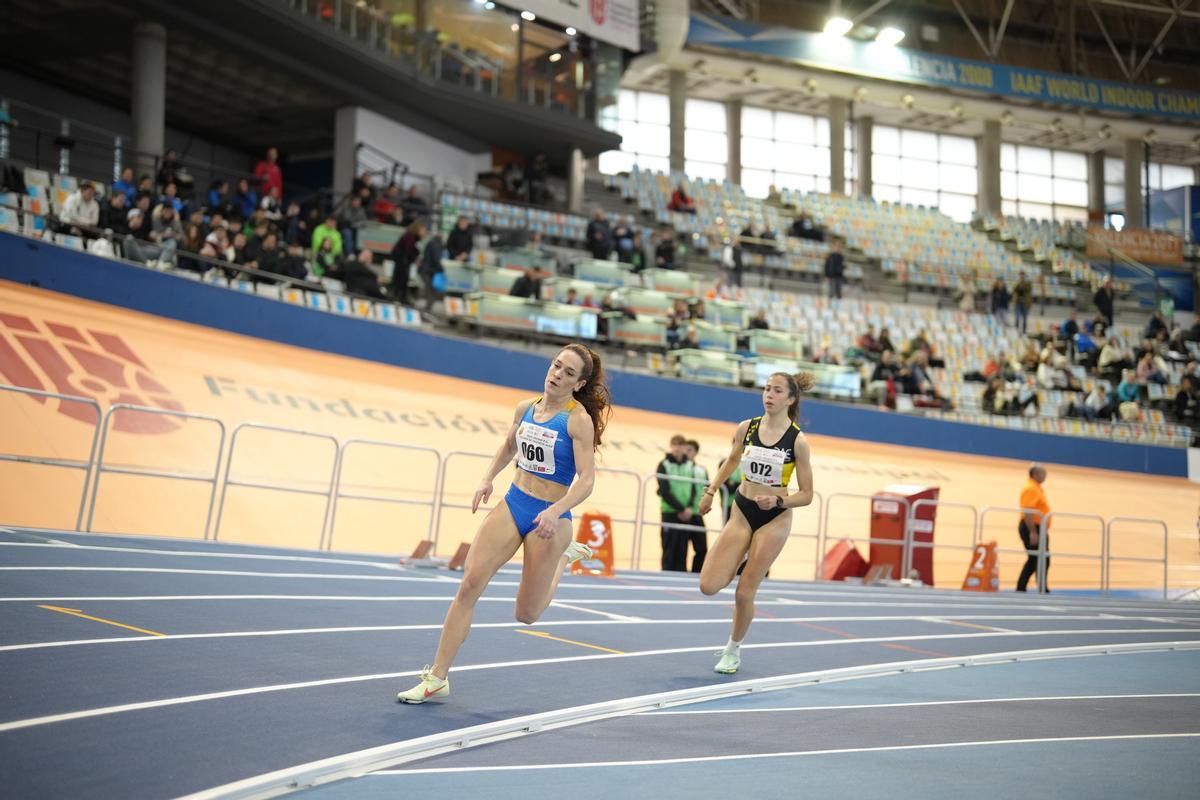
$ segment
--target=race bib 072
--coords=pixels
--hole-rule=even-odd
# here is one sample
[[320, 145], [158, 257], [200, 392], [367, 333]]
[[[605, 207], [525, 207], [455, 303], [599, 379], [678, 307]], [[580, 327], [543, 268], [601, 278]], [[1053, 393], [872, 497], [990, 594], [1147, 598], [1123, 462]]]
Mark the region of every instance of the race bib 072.
[[746, 479], [761, 484], [771, 486], [782, 486], [783, 469], [786, 455], [784, 451], [752, 445], [745, 448], [742, 461], [742, 469]]

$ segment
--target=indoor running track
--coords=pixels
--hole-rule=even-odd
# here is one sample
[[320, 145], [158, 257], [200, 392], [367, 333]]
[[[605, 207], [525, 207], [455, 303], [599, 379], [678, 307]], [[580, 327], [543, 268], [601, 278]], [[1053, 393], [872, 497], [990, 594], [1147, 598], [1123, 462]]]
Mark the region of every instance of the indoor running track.
[[932, 797], [1049, 792], [1049, 796], [1194, 797], [1200, 774], [1200, 604], [766, 582], [738, 675], [713, 674], [714, 653], [727, 639], [732, 592], [706, 599], [692, 576], [628, 572], [612, 580], [564, 577], [555, 604], [535, 626], [513, 622], [511, 606], [520, 570], [506, 567], [488, 590], [452, 677], [452, 696], [415, 707], [393, 702], [430, 660], [457, 575], [441, 571], [400, 568], [390, 559], [186, 541], [0, 530], [0, 792], [14, 798], [260, 797], [298, 788], [317, 799], [402, 796], [602, 797], [710, 796], [721, 791], [759, 797], [853, 793], [873, 798], [911, 790]]

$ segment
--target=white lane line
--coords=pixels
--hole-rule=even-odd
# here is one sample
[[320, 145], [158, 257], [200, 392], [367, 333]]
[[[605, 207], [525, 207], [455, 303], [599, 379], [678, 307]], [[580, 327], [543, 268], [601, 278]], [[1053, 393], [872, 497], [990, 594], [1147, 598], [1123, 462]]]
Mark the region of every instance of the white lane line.
[[[568, 603], [558, 600], [554, 600], [549, 604], [554, 607], [602, 616], [612, 620], [626, 622], [650, 622], [652, 621], [641, 617], [622, 615], [607, 612]], [[506, 600], [508, 598], [496, 598]]]
[[[138, 710], [150, 709], [233, 697], [419, 675], [420, 671], [396, 672], [323, 679], [303, 682], [255, 687], [110, 706], [0, 723], [0, 733], [42, 725]], [[608, 659], [639, 658], [702, 652], [711, 653], [715, 645], [711, 643], [703, 646], [627, 652], [619, 654], [603, 653], [543, 659], [534, 659], [455, 667], [454, 672], [459, 672]], [[989, 638], [1014, 638], [1011, 634], [987, 633], [883, 637], [744, 644], [742, 650], [759, 649], [798, 648], [926, 641]], [[1100, 631], [1094, 630], [1017, 633], [1019, 637], [1122, 634], [1193, 633], [1200, 635], [1200, 631], [1151, 629], [1147, 630]], [[1194, 644], [1189, 641], [1171, 640], [1171, 644]]]
[[[0, 646], [0, 652], [10, 652], [74, 646], [207, 639], [268, 637], [350, 633], [440, 630], [442, 623], [279, 629], [174, 634], [150, 636], [129, 636], [12, 644]], [[560, 620], [543, 620], [527, 625], [516, 622], [475, 623], [472, 628], [494, 628], [585, 626], [614, 625], [729, 625], [729, 617], [702, 619], [649, 619], [612, 615], [612, 619]], [[911, 617], [812, 617], [764, 618], [756, 621], [764, 625], [795, 623], [905, 621], [914, 621]], [[1188, 632], [1188, 629], [1170, 628], [1140, 629], [1144, 632]], [[1026, 632], [1001, 629], [994, 630], [1012, 635], [1020, 635]], [[480, 598], [494, 602], [512, 602], [507, 598]], [[1079, 617], [1071, 619], [1094, 620], [1096, 617]], [[1055, 630], [1040, 630], [1041, 634], [1055, 633]], [[1053, 617], [1055, 621], [1069, 619], [1064, 617]]]
[[722, 714], [822, 711], [871, 709], [911, 708], [915, 707], [965, 705], [1046, 701], [1075, 701], [1119, 699], [1190, 698], [1200, 698], [1200, 693], [1161, 693], [1157, 694], [1119, 694], [1074, 696], [1070, 695], [969, 699], [877, 704], [861, 704], [814, 706], [766, 707], [739, 709], [706, 709], [648, 712], [637, 717], [650, 718], [663, 715]]
[[55, 540], [46, 543], [0, 542], [0, 547], [61, 548], [68, 548], [73, 551], [97, 551], [185, 557], [280, 561], [376, 567], [391, 570], [403, 569], [399, 564], [379, 561], [319, 557], [211, 551], [189, 551], [95, 545], [83, 545]]
[[538, 765], [516, 765], [398, 770], [380, 770], [364, 776], [392, 776], [424, 774], [588, 768], [593, 767], [616, 767], [649, 766], [705, 762], [718, 762], [742, 760], [917, 750], [1061, 743], [1132, 740], [1146, 740], [1200, 737], [1200, 732], [1192, 733], [1179, 733], [1106, 735], [950, 742], [924, 744], [812, 750], [665, 759], [592, 762], [578, 762]]

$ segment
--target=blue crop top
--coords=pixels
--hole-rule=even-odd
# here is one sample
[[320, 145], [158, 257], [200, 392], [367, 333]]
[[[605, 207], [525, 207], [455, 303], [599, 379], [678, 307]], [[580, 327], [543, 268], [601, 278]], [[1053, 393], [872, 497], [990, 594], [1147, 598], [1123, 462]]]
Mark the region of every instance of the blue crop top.
[[546, 423], [534, 422], [534, 411], [543, 398], [539, 397], [532, 402], [519, 422], [516, 434], [517, 452], [517, 468], [544, 479], [564, 485], [569, 485], [575, 477], [575, 467], [573, 443], [568, 431], [568, 421], [570, 413], [576, 406], [574, 399]]

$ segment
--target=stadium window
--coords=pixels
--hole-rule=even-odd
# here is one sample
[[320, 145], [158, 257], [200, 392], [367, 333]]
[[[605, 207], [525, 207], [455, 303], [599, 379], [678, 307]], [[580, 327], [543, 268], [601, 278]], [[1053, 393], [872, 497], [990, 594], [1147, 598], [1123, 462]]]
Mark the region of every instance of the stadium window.
[[[742, 188], [749, 197], [766, 198], [771, 185], [795, 191], [828, 193], [830, 189], [830, 163], [829, 122], [827, 118], [743, 105], [741, 120], [742, 137], [741, 147]], [[853, 176], [848, 167], [847, 176]]]
[[873, 128], [871, 147], [873, 195], [876, 200], [936, 208], [956, 221], [969, 222], [977, 206], [977, 154], [974, 140], [970, 138], [888, 126], [878, 125]]
[[688, 98], [685, 109], [685, 129], [684, 136], [685, 174], [692, 178], [722, 181], [727, 177], [728, 148], [726, 107], [722, 102]]
[[[1183, 165], [1152, 162], [1149, 166], [1149, 187], [1151, 191], [1167, 190], [1196, 183], [1196, 176], [1192, 167]], [[1124, 160], [1116, 157], [1105, 157], [1104, 162], [1104, 200], [1106, 212], [1119, 212], [1124, 210], [1125, 201]], [[1144, 167], [1141, 178], [1145, 181]]]
[[1062, 221], [1086, 221], [1088, 200], [1087, 156], [1083, 153], [1024, 145], [1005, 143], [1001, 145], [1001, 188], [1002, 212], [1006, 215], [1035, 219]]
[[618, 93], [616, 104], [605, 107], [598, 116], [601, 128], [619, 133], [622, 137], [621, 149], [601, 153], [597, 164], [603, 174], [615, 174], [632, 170], [635, 166], [641, 169], [664, 172], [669, 171], [670, 135], [668, 98], [665, 94], [622, 89]]

